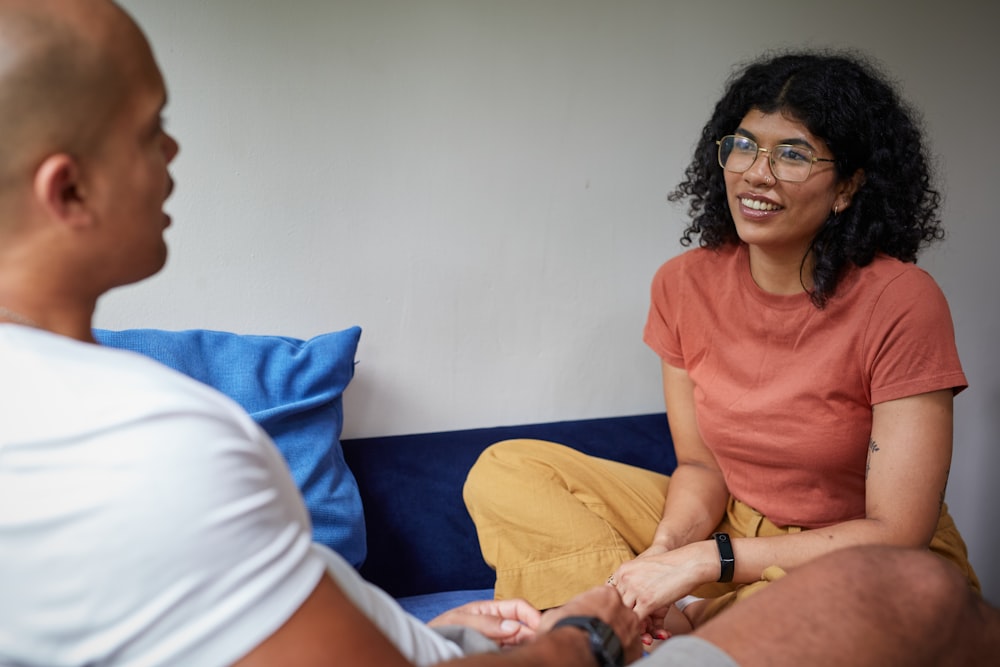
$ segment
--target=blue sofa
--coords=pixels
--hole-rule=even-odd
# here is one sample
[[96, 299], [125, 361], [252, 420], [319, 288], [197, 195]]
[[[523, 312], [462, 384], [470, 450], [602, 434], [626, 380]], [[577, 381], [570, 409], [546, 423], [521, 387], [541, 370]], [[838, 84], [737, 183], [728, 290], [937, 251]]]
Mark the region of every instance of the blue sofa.
[[147, 355], [229, 395], [268, 431], [288, 463], [312, 518], [314, 538], [339, 552], [368, 579], [398, 599], [404, 607], [424, 621], [464, 601], [492, 597], [493, 573], [482, 559], [474, 527], [462, 501], [462, 489], [468, 470], [486, 446], [508, 438], [531, 438], [555, 441], [590, 453], [670, 474], [676, 463], [664, 413], [373, 438], [342, 440], [343, 408], [342, 395], [353, 375], [361, 328], [353, 327], [305, 339], [203, 330], [168, 331], [155, 329], [94, 330], [98, 343]]
[[488, 444], [511, 438], [530, 438], [555, 441], [588, 453], [668, 473], [672, 472], [676, 463], [664, 412], [631, 416], [464, 430], [424, 434], [350, 440], [342, 441], [346, 461], [359, 485], [367, 530], [367, 556], [360, 570], [363, 575], [398, 599], [410, 612], [424, 620], [465, 601], [492, 597], [494, 574], [483, 560], [474, 527], [462, 500], [462, 489], [468, 470]]

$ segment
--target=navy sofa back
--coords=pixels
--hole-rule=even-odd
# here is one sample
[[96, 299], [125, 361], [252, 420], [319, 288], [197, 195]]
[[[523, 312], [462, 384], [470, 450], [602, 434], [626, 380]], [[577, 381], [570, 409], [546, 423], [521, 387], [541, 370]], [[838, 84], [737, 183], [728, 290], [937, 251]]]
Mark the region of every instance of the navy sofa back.
[[675, 469], [676, 462], [665, 413], [465, 430], [435, 433], [342, 440], [344, 456], [359, 485], [367, 529], [368, 555], [360, 570], [363, 576], [397, 598], [446, 591], [493, 588], [494, 573], [483, 561], [474, 526], [463, 504], [462, 489], [468, 471], [486, 446], [502, 440], [518, 438], [549, 440], [595, 455], [669, 474]]

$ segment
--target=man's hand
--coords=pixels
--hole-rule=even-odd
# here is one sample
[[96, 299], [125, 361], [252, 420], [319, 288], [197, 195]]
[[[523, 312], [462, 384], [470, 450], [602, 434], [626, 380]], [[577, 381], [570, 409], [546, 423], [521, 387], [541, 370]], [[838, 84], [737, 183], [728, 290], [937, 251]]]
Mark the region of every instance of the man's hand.
[[535, 637], [541, 618], [541, 613], [524, 600], [518, 599], [509, 600], [487, 600], [470, 602], [443, 613], [429, 622], [428, 626], [460, 625], [472, 628], [502, 646], [512, 646], [529, 640]]
[[550, 630], [554, 624], [563, 618], [571, 616], [596, 616], [611, 626], [621, 642], [625, 653], [626, 663], [630, 663], [642, 656], [642, 647], [639, 637], [644, 628], [639, 619], [630, 609], [624, 606], [618, 593], [612, 586], [600, 585], [577, 596], [562, 606], [548, 610], [542, 616], [538, 631], [543, 632]]

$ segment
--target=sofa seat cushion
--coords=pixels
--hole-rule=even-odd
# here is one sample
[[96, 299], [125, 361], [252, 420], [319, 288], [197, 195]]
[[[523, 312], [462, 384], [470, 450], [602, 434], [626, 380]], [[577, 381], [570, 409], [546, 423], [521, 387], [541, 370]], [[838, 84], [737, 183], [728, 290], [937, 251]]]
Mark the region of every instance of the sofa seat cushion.
[[484, 600], [491, 600], [494, 592], [492, 588], [441, 592], [404, 597], [396, 599], [404, 609], [422, 621], [427, 622], [444, 612], [469, 602]]
[[492, 588], [496, 578], [482, 558], [475, 528], [462, 499], [462, 488], [469, 470], [484, 448], [497, 441], [515, 438], [531, 438], [555, 441], [591, 454], [670, 474], [676, 465], [666, 417], [663, 412], [643, 415], [534, 424], [420, 434], [343, 440], [345, 457], [359, 482], [368, 528], [368, 556], [360, 571], [366, 578], [399, 599], [446, 591], [481, 591]]

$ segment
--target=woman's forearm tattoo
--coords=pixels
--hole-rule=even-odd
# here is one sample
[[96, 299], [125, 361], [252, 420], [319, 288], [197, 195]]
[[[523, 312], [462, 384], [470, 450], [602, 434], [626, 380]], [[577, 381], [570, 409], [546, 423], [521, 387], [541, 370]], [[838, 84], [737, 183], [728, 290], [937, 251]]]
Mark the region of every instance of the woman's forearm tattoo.
[[944, 487], [941, 489], [939, 501], [939, 515], [943, 508], [945, 503], [945, 499], [948, 479], [950, 476], [950, 467], [946, 472], [945, 483]]
[[879, 447], [877, 443], [872, 439], [870, 439], [866, 464], [865, 473], [865, 479], [867, 480], [870, 472], [872, 460], [874, 453], [879, 451]]

